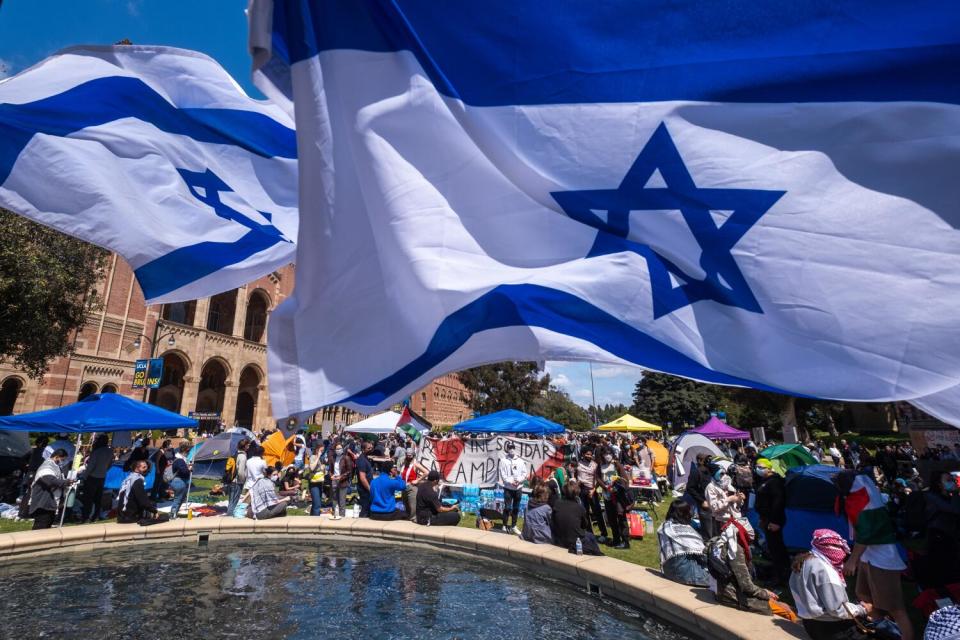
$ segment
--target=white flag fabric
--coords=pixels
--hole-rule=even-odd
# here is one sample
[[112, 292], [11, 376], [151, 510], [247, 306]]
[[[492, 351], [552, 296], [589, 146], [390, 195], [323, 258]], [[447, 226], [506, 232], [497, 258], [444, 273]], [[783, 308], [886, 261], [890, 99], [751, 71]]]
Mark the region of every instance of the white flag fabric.
[[[701, 380], [807, 396], [858, 401], [923, 400], [960, 384], [960, 183], [960, 82], [959, 4], [928, 1], [914, 3], [802, 0], [777, 3], [775, 10], [744, 0], [721, 3], [544, 3], [525, 0], [479, 3], [384, 0], [276, 2], [253, 0], [250, 15], [256, 82], [279, 104], [295, 107], [301, 178], [297, 291], [271, 316], [270, 370], [273, 407], [279, 416], [338, 402], [366, 412], [389, 405], [440, 374], [502, 359], [579, 359], [626, 363]], [[937, 414], [960, 425], [960, 402], [937, 402]]]
[[0, 83], [0, 206], [79, 238], [115, 251], [130, 263], [149, 302], [171, 302], [203, 297], [234, 288], [293, 261], [298, 221], [296, 143], [291, 117], [275, 105], [249, 98], [223, 68], [203, 54], [171, 47], [121, 46], [69, 48]]

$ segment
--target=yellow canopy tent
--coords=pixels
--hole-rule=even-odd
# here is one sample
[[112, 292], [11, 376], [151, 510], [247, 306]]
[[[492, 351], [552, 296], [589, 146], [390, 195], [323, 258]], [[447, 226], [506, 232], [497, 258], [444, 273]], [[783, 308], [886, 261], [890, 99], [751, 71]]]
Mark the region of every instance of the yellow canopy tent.
[[628, 432], [661, 431], [662, 427], [646, 422], [629, 414], [626, 414], [618, 418], [597, 428], [600, 431]]
[[295, 456], [292, 445], [295, 434], [286, 439], [281, 431], [277, 431], [265, 438], [261, 444], [264, 450], [263, 458], [268, 466], [273, 466], [278, 461], [285, 467], [293, 463]]

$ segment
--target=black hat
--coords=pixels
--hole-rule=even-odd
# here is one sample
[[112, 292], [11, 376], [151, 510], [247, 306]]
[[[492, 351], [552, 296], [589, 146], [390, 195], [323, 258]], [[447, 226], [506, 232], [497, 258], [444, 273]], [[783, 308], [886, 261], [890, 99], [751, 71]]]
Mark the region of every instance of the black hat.
[[505, 450], [513, 450], [515, 449], [515, 445], [513, 442], [509, 441], [505, 444]]
[[436, 470], [432, 470], [428, 473], [427, 480], [431, 482], [438, 481], [440, 480], [440, 475], [438, 471]]

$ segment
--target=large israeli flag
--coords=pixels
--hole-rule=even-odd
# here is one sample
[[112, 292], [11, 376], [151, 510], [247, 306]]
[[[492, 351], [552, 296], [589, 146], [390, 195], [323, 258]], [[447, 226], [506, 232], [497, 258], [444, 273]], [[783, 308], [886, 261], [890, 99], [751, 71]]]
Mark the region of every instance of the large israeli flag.
[[122, 46], [70, 48], [0, 83], [0, 206], [119, 253], [132, 265], [148, 302], [168, 302], [207, 296], [239, 286], [293, 261], [297, 228], [297, 183], [296, 142], [291, 118], [276, 105], [251, 99], [214, 60], [195, 52], [163, 47]]
[[[697, 2], [455, 2], [384, 0], [274, 2], [253, 0], [250, 31], [259, 84], [279, 102], [295, 106], [301, 168], [301, 215], [296, 294], [271, 317], [270, 371], [275, 413], [282, 415], [336, 402], [366, 410], [391, 404], [438, 374], [503, 359], [584, 359], [632, 364], [706, 381], [819, 397], [864, 401], [915, 400], [945, 392], [960, 383], [960, 85], [960, 4], [938, 1], [904, 2], [832, 0]], [[949, 401], [938, 413], [960, 419], [960, 402]]]

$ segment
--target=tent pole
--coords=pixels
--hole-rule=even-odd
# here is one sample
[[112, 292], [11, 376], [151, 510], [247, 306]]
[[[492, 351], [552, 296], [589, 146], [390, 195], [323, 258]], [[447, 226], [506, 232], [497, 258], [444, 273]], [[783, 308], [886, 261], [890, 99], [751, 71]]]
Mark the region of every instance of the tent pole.
[[191, 465], [190, 475], [188, 479], [188, 485], [185, 498], [185, 502], [188, 508], [188, 517], [193, 513], [189, 505], [189, 501], [192, 484], [192, 467]]

